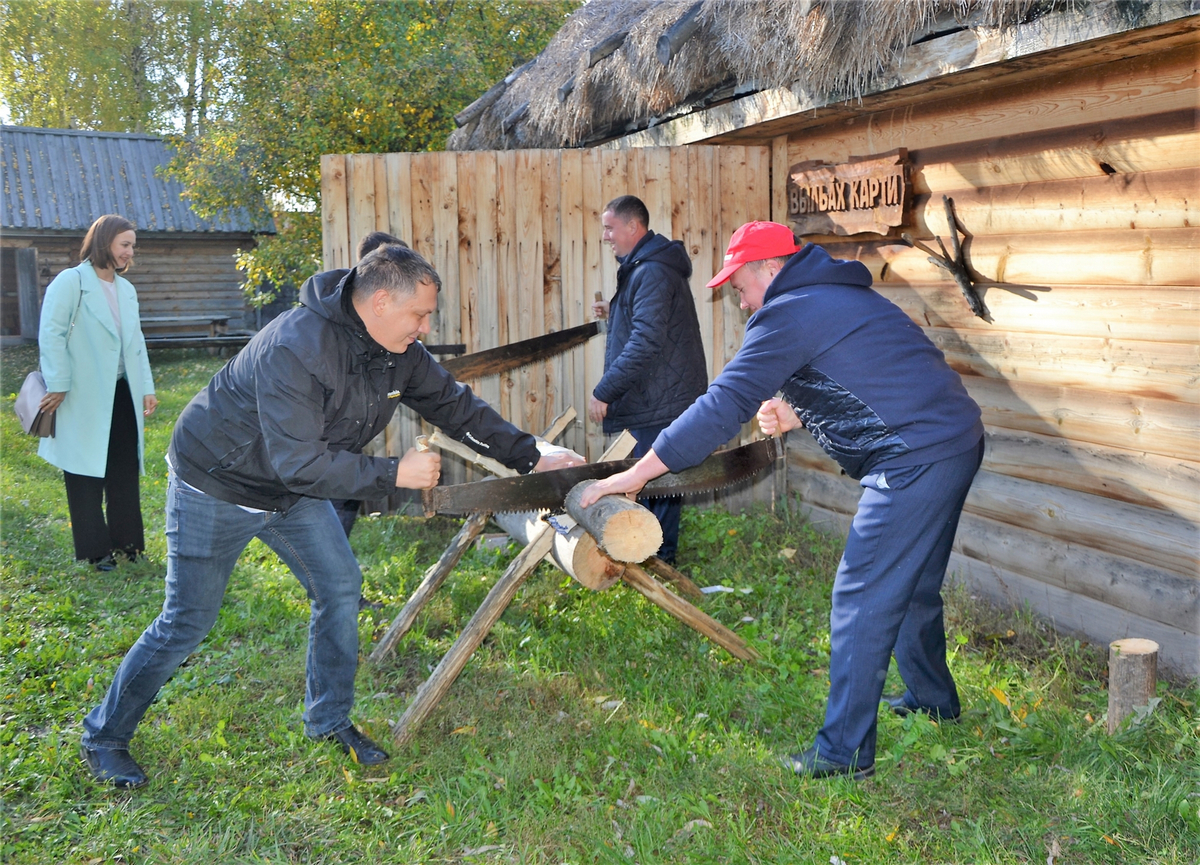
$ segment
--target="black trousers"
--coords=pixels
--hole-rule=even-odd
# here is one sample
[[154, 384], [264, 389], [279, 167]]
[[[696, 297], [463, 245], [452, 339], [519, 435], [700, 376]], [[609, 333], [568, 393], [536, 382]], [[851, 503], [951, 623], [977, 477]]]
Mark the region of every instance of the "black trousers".
[[116, 386], [111, 423], [105, 477], [95, 477], [64, 472], [64, 477], [76, 558], [96, 561], [117, 550], [133, 556], [144, 551], [144, 527], [140, 506], [138, 440], [137, 422], [130, 388], [126, 379], [119, 379]]

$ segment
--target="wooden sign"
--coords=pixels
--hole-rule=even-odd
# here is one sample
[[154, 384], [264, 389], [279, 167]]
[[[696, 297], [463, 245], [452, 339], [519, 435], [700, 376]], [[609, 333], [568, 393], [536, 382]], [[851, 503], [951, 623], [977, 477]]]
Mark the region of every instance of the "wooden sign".
[[901, 148], [883, 155], [851, 159], [848, 163], [835, 165], [817, 162], [800, 163], [791, 167], [786, 183], [790, 225], [798, 235], [850, 235], [867, 232], [885, 235], [892, 228], [902, 225], [911, 200], [911, 188], [909, 180], [909, 162], [906, 149]]

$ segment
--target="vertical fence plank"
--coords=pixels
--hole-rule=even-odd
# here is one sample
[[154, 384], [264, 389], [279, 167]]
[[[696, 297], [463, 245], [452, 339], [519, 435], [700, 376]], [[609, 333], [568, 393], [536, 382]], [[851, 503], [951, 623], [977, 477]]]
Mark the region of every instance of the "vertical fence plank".
[[655, 147], [639, 149], [641, 181], [639, 185], [631, 189], [631, 193], [641, 197], [649, 212], [650, 228], [672, 239], [671, 226], [672, 201], [671, 196], [670, 158], [671, 147]]
[[[497, 278], [496, 289], [500, 345], [519, 339], [519, 310], [517, 300], [517, 235], [516, 206], [520, 191], [517, 181], [517, 153], [513, 151], [497, 152], [496, 191]], [[515, 413], [513, 401], [517, 377], [515, 371], [500, 374], [500, 411], [505, 418], [515, 423], [520, 423], [519, 404]]]
[[770, 206], [770, 221], [778, 222], [785, 225], [789, 224], [788, 218], [787, 195], [786, 183], [789, 169], [788, 148], [788, 135], [784, 134], [772, 138], [771, 149]]
[[[584, 205], [582, 215], [583, 259], [583, 295], [585, 303], [589, 305], [597, 292], [602, 292], [606, 298], [611, 298], [612, 288], [605, 289], [603, 260], [611, 254], [601, 239], [601, 210], [605, 203], [602, 180], [603, 164], [602, 151], [591, 149], [581, 153], [581, 174]], [[584, 386], [579, 398], [580, 404], [579, 410], [586, 443], [586, 455], [590, 461], [596, 459], [604, 452], [604, 439], [601, 427], [587, 419], [587, 405], [592, 392], [602, 375], [604, 359], [604, 339], [592, 339], [585, 345]]]
[[[476, 333], [479, 317], [479, 265], [477, 257], [478, 233], [476, 199], [475, 171], [473, 164], [477, 159], [477, 154], [469, 152], [455, 153], [457, 184], [457, 237], [458, 270], [457, 283], [460, 333], [467, 352], [478, 351], [478, 339]], [[467, 383], [477, 390], [478, 380], [474, 379]]]
[[[542, 186], [541, 205], [542, 249], [542, 290], [543, 316], [540, 333], [548, 333], [562, 330], [564, 318], [562, 276], [561, 201], [561, 150], [546, 149], [538, 151]], [[566, 392], [569, 388], [569, 356], [564, 353], [545, 362], [541, 380], [544, 397], [541, 403], [542, 417], [531, 431], [540, 432], [565, 408]]]
[[[597, 237], [601, 232], [599, 217], [606, 203], [621, 195], [629, 194], [632, 188], [629, 178], [629, 165], [631, 152], [623, 150], [603, 150], [601, 156], [600, 199], [597, 204], [597, 216], [596, 227]], [[611, 247], [602, 243], [599, 252], [600, 264], [601, 290], [605, 298], [611, 301], [616, 289], [618, 265]], [[588, 388], [593, 388], [603, 374], [603, 360], [602, 357], [594, 379]]]
[[353, 154], [348, 157], [349, 164], [347, 189], [349, 204], [349, 263], [345, 266], [350, 267], [355, 264], [355, 253], [360, 242], [366, 235], [375, 230], [376, 220], [375, 159], [372, 154]]
[[692, 287], [710, 378], [716, 362], [714, 344], [714, 299], [720, 295], [708, 288], [707, 283], [713, 277], [719, 256], [714, 262], [715, 231], [713, 227], [715, 162], [713, 148], [687, 148], [684, 153], [687, 167], [677, 194], [685, 203], [687, 214], [687, 230], [682, 239], [687, 247], [693, 263]]
[[451, 152], [430, 153], [433, 172], [431, 210], [434, 244], [431, 262], [443, 281], [443, 289], [436, 318], [437, 326], [430, 336], [431, 340], [438, 343], [458, 343], [461, 337], [459, 290], [458, 217], [457, 156]]
[[[580, 150], [563, 150], [560, 155], [560, 245], [562, 310], [564, 326], [568, 328], [581, 325], [590, 320], [591, 297], [586, 292], [584, 266], [585, 205], [583, 186], [583, 160]], [[567, 390], [562, 403], [574, 406], [581, 419], [568, 430], [563, 439], [564, 444], [582, 454], [587, 454], [586, 429], [586, 344], [565, 354], [563, 389]], [[588, 344], [602, 342], [601, 337], [590, 340]]]
[[349, 239], [345, 155], [336, 154], [321, 156], [321, 192], [323, 248], [323, 265], [326, 271], [349, 266]]
[[[542, 184], [540, 174], [540, 159], [537, 151], [526, 150], [517, 152], [517, 173], [516, 228], [517, 271], [516, 296], [519, 304], [518, 339], [527, 339], [539, 334], [544, 314], [542, 280], [543, 265], [541, 215]], [[545, 426], [542, 419], [544, 397], [538, 384], [544, 380], [545, 362], [539, 361], [522, 367], [516, 371], [519, 400], [514, 396], [514, 410], [520, 410], [511, 420], [523, 429], [536, 431]]]
[[373, 164], [375, 199], [375, 216], [373, 230], [389, 231], [389, 186], [387, 176], [387, 156], [383, 154], [373, 154]]
[[[463, 154], [471, 160], [474, 188], [474, 203], [476, 226], [476, 253], [479, 269], [479, 316], [475, 333], [475, 351], [495, 347], [501, 345], [500, 336], [497, 207], [497, 180], [496, 155], [491, 152]], [[479, 381], [479, 394], [488, 403], [500, 410], [500, 375], [489, 375]]]
[[386, 154], [386, 169], [388, 192], [388, 214], [387, 231], [412, 245], [413, 239], [411, 200], [411, 154], [405, 153]]

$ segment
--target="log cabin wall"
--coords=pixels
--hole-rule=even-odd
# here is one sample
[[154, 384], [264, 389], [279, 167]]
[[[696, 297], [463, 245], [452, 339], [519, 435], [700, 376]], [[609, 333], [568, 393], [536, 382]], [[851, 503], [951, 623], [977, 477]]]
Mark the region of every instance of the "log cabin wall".
[[[685, 243], [694, 268], [691, 282], [712, 377], [739, 348], [745, 319], [732, 292], [711, 292], [704, 285], [720, 267], [724, 251], [721, 240], [746, 220], [770, 218], [770, 148], [766, 146], [699, 146], [635, 150], [537, 150], [440, 153], [331, 155], [322, 157], [324, 267], [349, 267], [358, 241], [369, 232], [383, 229], [405, 240], [433, 264], [444, 282], [428, 343], [464, 343], [468, 353], [587, 323], [596, 291], [611, 299], [616, 287], [617, 263], [608, 245], [601, 243], [601, 213], [605, 203], [622, 194], [637, 194], [648, 206], [652, 229]], [[586, 418], [587, 400], [603, 372], [604, 338], [598, 335], [586, 344], [546, 361], [467, 383], [506, 418], [522, 429], [540, 433], [566, 407], [574, 406], [580, 418], [560, 441], [595, 460], [605, 448], [603, 432]], [[402, 454], [421, 430], [417, 415], [403, 407], [373, 447], [377, 453]], [[443, 481], [456, 483], [471, 476], [457, 456], [445, 455]]]
[[[229, 330], [240, 330], [254, 325], [253, 315], [248, 313], [243, 291], [244, 275], [236, 269], [235, 258], [238, 250], [251, 248], [254, 243], [253, 235], [190, 236], [139, 231], [135, 259], [126, 277], [137, 289], [140, 315], [144, 317], [227, 316]], [[36, 247], [39, 303], [49, 282], [63, 270], [78, 264], [82, 235], [5, 236], [4, 249]], [[18, 321], [14, 330], [9, 336], [21, 334]], [[3, 288], [7, 310], [9, 289]]]
[[[776, 137], [774, 193], [781, 194], [779, 168], [812, 159], [835, 163], [904, 146], [910, 152], [914, 195], [912, 233], [919, 239], [950, 238], [941, 196], [950, 195], [969, 237], [967, 256], [994, 322], [973, 317], [956, 284], [921, 253], [893, 239], [809, 237], [837, 257], [862, 260], [874, 274], [876, 288], [906, 311], [942, 350], [983, 410], [987, 440], [985, 460], [966, 505], [950, 571], [974, 591], [1012, 606], [1029, 605], [1064, 629], [1103, 643], [1126, 636], [1151, 637], [1163, 646], [1163, 663], [1179, 676], [1200, 676], [1200, 580], [1196, 556], [1200, 515], [1200, 267], [1197, 194], [1200, 189], [1200, 135], [1196, 123], [1197, 55], [1194, 44], [1030, 80], [839, 120]], [[861, 491], [803, 432], [791, 434], [789, 483], [814, 521], [844, 533]], [[753, 126], [736, 137], [752, 141]]]

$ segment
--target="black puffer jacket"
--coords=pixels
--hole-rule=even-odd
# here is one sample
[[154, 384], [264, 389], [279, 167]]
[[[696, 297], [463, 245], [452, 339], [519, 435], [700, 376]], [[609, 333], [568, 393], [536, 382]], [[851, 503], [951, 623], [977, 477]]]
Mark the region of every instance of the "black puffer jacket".
[[666, 424], [675, 419], [707, 389], [706, 363], [695, 305], [688, 283], [692, 268], [683, 244], [649, 231], [623, 261], [619, 267], [616, 293], [611, 302], [605, 357], [605, 374], [592, 392], [597, 399], [609, 404], [603, 427], [609, 433]]
[[331, 499], [371, 499], [394, 493], [398, 458], [365, 457], [361, 451], [387, 424], [401, 401], [449, 435], [521, 472], [531, 471], [539, 457], [534, 438], [512, 426], [433, 360], [418, 341], [401, 354], [390, 353], [371, 339], [347, 298], [355, 273], [352, 269], [331, 291], [326, 273], [313, 277], [301, 288], [301, 306], [284, 313], [265, 327], [188, 404], [175, 425], [169, 452], [171, 464], [181, 479], [221, 500], [269, 510], [285, 510], [304, 497]]

